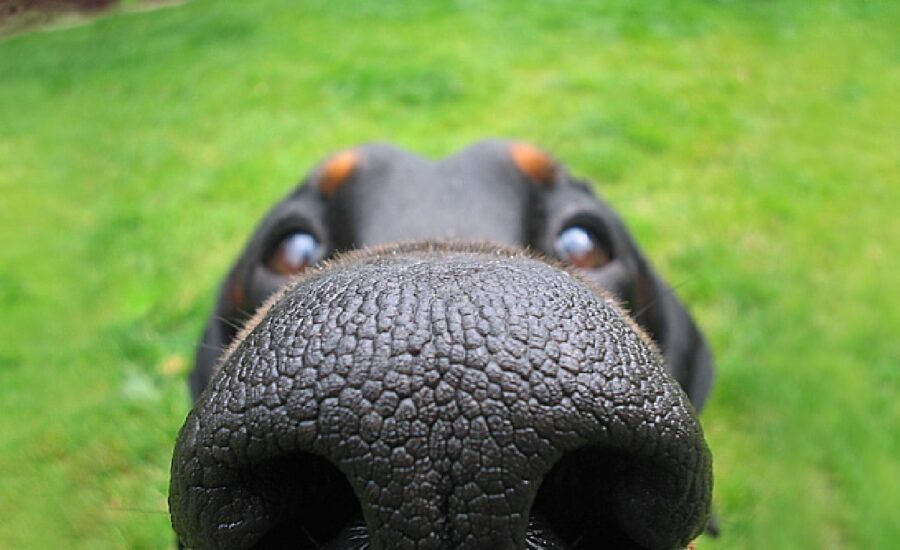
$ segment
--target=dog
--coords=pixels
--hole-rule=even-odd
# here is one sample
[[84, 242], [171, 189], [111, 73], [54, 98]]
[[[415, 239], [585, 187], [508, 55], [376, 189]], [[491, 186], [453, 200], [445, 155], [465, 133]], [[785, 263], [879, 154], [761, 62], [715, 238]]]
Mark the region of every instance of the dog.
[[[267, 213], [225, 278], [197, 350], [189, 385], [196, 405], [178, 439], [170, 500], [176, 532], [198, 547], [297, 544], [298, 536], [317, 549], [323, 537], [331, 548], [472, 548], [594, 547], [601, 542], [618, 547], [682, 547], [705, 526], [710, 531], [711, 460], [694, 413], [704, 407], [714, 372], [710, 350], [688, 311], [652, 267], [612, 208], [545, 151], [524, 143], [488, 139], [436, 162], [385, 144], [364, 145], [337, 153], [316, 166], [299, 186]], [[368, 439], [370, 428], [353, 414], [378, 414], [376, 431], [396, 413], [415, 423], [416, 405], [443, 411], [445, 419], [419, 420], [420, 430], [457, 430], [462, 407], [497, 406], [482, 384], [505, 367], [517, 374], [506, 383], [520, 388], [529, 405], [506, 396], [508, 407], [494, 410], [496, 426], [550, 427], [544, 440], [557, 438], [554, 425], [611, 415], [590, 408], [605, 401], [624, 407], [611, 416], [640, 414], [626, 423], [635, 433], [596, 426], [575, 444], [563, 427], [557, 443], [504, 461], [497, 448], [477, 459], [486, 433], [461, 441], [469, 456], [453, 450], [440, 438], [397, 450], [400, 462], [359, 462], [359, 457], [399, 444], [392, 429], [387, 443]], [[319, 414], [338, 395], [357, 396], [340, 406], [354, 430], [335, 439], [314, 439], [306, 427], [296, 434], [301, 454], [270, 455], [295, 446], [295, 415]], [[600, 352], [602, 370], [580, 375], [581, 390], [542, 377], [561, 368], [561, 356], [583, 357]], [[581, 450], [640, 441], [650, 431], [663, 439], [630, 447], [628, 457], [582, 454]], [[458, 387], [436, 398], [428, 384], [456, 372]], [[662, 360], [669, 373], [640, 375], [648, 353]], [[588, 345], [597, 315], [604, 319], [599, 334], [616, 334], [598, 348]], [[666, 434], [679, 434], [665, 457], [645, 462], [647, 448], [666, 448]], [[404, 414], [392, 400], [382, 406], [384, 388], [389, 395], [409, 393]], [[345, 428], [322, 415], [316, 430]], [[594, 518], [592, 510], [603, 510], [618, 519]], [[327, 356], [343, 353], [340, 369]], [[360, 445], [348, 456], [343, 441]], [[603, 497], [618, 482], [628, 487]], [[624, 329], [616, 316], [630, 311]], [[292, 379], [297, 368], [307, 369], [305, 377]], [[401, 476], [411, 492], [394, 486]], [[672, 413], [681, 420], [670, 424], [663, 419]], [[538, 347], [526, 358], [523, 345]], [[549, 521], [532, 518], [535, 509]], [[357, 349], [361, 334], [368, 348]], [[276, 431], [257, 433], [265, 425]]]

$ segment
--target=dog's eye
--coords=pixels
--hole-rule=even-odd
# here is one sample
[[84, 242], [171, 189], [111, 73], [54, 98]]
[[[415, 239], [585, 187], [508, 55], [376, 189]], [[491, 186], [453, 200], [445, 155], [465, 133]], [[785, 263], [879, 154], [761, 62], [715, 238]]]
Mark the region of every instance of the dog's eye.
[[300, 273], [321, 258], [320, 242], [311, 234], [304, 232], [296, 232], [284, 236], [266, 262], [267, 267], [274, 272], [283, 275], [290, 275]]
[[609, 254], [604, 249], [597, 235], [592, 231], [584, 227], [576, 226], [571, 226], [560, 232], [555, 242], [556, 254], [567, 264], [580, 268], [596, 268], [607, 264], [610, 260]]

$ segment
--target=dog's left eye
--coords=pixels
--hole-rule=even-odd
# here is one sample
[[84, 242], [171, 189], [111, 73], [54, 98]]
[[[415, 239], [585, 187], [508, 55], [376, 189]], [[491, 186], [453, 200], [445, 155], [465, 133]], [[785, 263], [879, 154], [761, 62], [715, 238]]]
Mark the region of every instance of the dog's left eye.
[[283, 275], [290, 275], [300, 273], [320, 259], [321, 255], [321, 247], [319, 242], [311, 233], [301, 232], [294, 232], [283, 237], [266, 262], [267, 267], [274, 272]]
[[560, 232], [555, 242], [555, 247], [558, 257], [570, 265], [580, 268], [594, 268], [601, 267], [610, 261], [610, 256], [602, 245], [600, 239], [593, 231], [581, 226], [571, 226]]

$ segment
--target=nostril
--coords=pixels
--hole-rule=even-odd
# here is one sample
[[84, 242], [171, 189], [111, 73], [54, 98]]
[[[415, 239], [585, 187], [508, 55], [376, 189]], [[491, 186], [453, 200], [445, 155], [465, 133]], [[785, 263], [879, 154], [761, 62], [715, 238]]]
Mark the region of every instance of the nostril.
[[584, 448], [566, 454], [546, 475], [537, 493], [531, 513], [546, 522], [555, 534], [572, 548], [630, 548], [634, 547], [615, 519], [614, 505], [610, 497], [610, 492], [621, 477], [626, 474], [628, 467], [625, 457], [595, 448]]
[[350, 524], [361, 517], [360, 505], [346, 477], [333, 465], [321, 457], [308, 453], [300, 452], [255, 465], [245, 471], [245, 482], [257, 487], [266, 498], [269, 527], [252, 547], [259, 549], [282, 548], [317, 549], [336, 538]]
[[684, 510], [679, 509], [689, 495], [682, 494], [685, 487], [692, 485], [692, 472], [650, 457], [632, 456], [627, 453], [590, 446], [565, 454], [543, 479], [532, 508], [532, 515], [547, 526], [566, 545], [574, 549], [607, 548], [637, 549], [675, 546], [673, 539], [681, 538], [677, 533], [684, 528], [679, 524]]

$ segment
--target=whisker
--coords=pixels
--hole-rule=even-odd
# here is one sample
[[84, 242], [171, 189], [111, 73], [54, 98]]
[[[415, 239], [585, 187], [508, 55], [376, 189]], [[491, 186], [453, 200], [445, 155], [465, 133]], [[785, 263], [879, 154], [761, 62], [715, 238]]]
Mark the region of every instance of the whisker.
[[201, 342], [196, 344], [196, 347], [210, 350], [224, 352], [229, 347], [226, 345], [214, 345]]
[[239, 331], [243, 328], [243, 324], [238, 324], [226, 317], [219, 315], [215, 315], [214, 318], [219, 321], [227, 325], [237, 331]]
[[[643, 307], [632, 314], [632, 318], [636, 321], [645, 313], [658, 303], [661, 298], [661, 294], [656, 294], [652, 300], [643, 306]], [[670, 295], [674, 295], [674, 291], [687, 285], [691, 280], [684, 280], [679, 283], [668, 286], [663, 285], [664, 291]]]
[[245, 320], [252, 318], [255, 314], [257, 310], [256, 309], [252, 310], [248, 310], [241, 308], [237, 308], [235, 311], [244, 317]]

